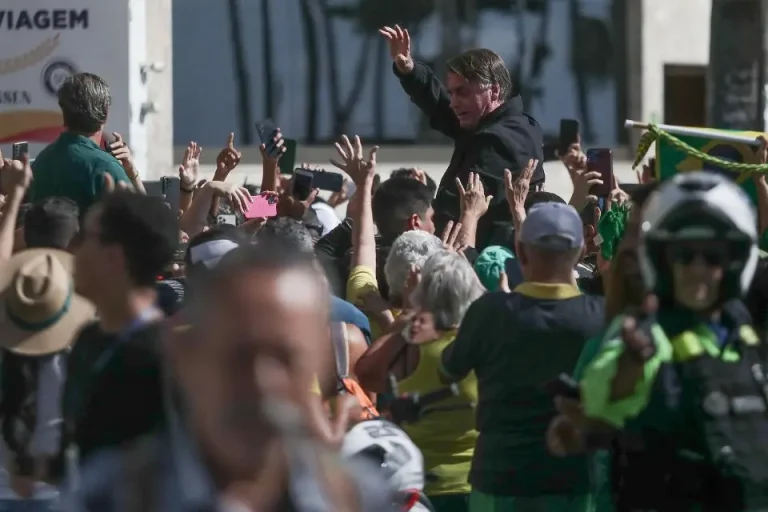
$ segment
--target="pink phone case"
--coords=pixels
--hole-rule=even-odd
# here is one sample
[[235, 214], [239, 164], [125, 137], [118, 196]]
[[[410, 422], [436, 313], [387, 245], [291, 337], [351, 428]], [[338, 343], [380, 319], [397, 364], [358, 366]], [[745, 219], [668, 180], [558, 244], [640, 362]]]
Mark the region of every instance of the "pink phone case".
[[250, 205], [248, 209], [244, 214], [244, 219], [264, 218], [268, 218], [277, 216], [277, 198], [268, 197], [261, 195], [256, 196], [252, 196], [253, 201]]

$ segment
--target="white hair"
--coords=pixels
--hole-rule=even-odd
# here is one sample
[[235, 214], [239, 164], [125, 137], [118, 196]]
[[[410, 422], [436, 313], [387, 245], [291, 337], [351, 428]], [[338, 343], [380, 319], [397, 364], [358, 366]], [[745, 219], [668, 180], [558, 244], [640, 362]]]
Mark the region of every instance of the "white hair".
[[384, 270], [389, 288], [390, 297], [401, 297], [404, 286], [412, 264], [420, 269], [430, 256], [443, 248], [441, 240], [433, 235], [421, 230], [411, 230], [400, 235], [391, 246], [385, 265]]
[[455, 329], [461, 322], [470, 305], [478, 298], [486, 292], [471, 264], [461, 255], [451, 251], [441, 250], [430, 257], [422, 267], [421, 280], [414, 293], [412, 298], [415, 305], [422, 310], [432, 313], [436, 328], [443, 330]]

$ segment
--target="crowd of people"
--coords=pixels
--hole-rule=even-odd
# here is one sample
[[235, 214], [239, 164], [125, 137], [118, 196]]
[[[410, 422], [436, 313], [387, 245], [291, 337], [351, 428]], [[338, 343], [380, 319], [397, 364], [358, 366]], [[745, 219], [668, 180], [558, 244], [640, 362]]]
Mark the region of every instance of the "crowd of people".
[[[334, 163], [349, 182], [325, 201], [313, 190], [300, 195], [294, 179], [279, 172], [284, 143], [278, 130], [262, 148], [263, 177], [259, 188], [227, 181], [242, 159], [232, 136], [218, 154], [213, 180], [201, 180], [200, 146], [190, 142], [179, 168], [178, 212], [162, 196], [147, 195], [124, 138], [106, 132], [111, 95], [104, 79], [84, 72], [66, 79], [58, 93], [65, 127], [60, 137], [37, 155], [0, 160], [0, 188], [4, 199], [0, 221], [0, 462], [0, 511], [416, 511], [461, 512], [768, 511], [768, 384], [765, 344], [768, 269], [760, 249], [768, 240], [768, 185], [763, 174], [755, 174], [756, 204], [724, 173], [690, 172], [658, 184], [650, 161], [633, 187], [602, 183], [576, 142], [560, 157], [574, 184], [570, 199], [545, 191], [541, 127], [527, 114], [502, 58], [488, 49], [470, 50], [450, 60], [445, 84], [411, 57], [409, 31], [397, 26], [380, 29], [391, 50], [394, 74], [433, 127], [455, 140], [455, 152], [439, 185], [417, 168], [399, 170], [383, 181], [377, 171], [377, 146], [366, 149], [358, 136], [339, 135]], [[248, 217], [249, 206], [259, 197], [277, 206], [274, 217]], [[766, 164], [768, 141], [761, 138], [757, 157]], [[594, 197], [598, 185], [611, 193]]]

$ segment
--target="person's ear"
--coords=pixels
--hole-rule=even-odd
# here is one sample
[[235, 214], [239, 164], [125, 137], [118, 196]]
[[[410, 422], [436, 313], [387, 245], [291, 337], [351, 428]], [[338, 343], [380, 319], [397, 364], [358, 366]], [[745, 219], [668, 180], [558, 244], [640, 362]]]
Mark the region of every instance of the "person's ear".
[[496, 101], [501, 101], [500, 86], [499, 84], [492, 84], [490, 88], [491, 94], [491, 100], [495, 102]]
[[413, 230], [417, 230], [421, 229], [422, 220], [418, 214], [414, 213], [409, 218], [407, 222], [406, 230], [408, 231]]

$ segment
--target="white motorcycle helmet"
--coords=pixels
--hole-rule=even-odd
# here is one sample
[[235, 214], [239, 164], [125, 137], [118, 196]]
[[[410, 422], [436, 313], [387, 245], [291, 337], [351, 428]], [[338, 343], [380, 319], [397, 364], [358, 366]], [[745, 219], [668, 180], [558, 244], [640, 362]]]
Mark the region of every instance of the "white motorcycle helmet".
[[757, 245], [758, 234], [756, 213], [751, 201], [743, 190], [734, 183], [721, 175], [709, 172], [688, 172], [677, 175], [654, 191], [643, 206], [642, 213], [638, 257], [641, 272], [646, 289], [657, 294], [668, 296], [671, 292], [665, 254], [666, 247], [678, 241], [691, 240], [715, 240], [729, 247], [729, 261], [723, 283], [722, 301], [741, 296], [747, 292], [755, 272], [759, 253]]
[[411, 493], [418, 493], [419, 500], [410, 500], [408, 510], [415, 512], [424, 512], [433, 510], [431, 505], [423, 494], [425, 476], [422, 453], [405, 432], [393, 423], [380, 419], [374, 419], [361, 422], [352, 427], [345, 436], [340, 450], [341, 458], [348, 459], [362, 458], [377, 464], [388, 477], [392, 490], [405, 496]]

